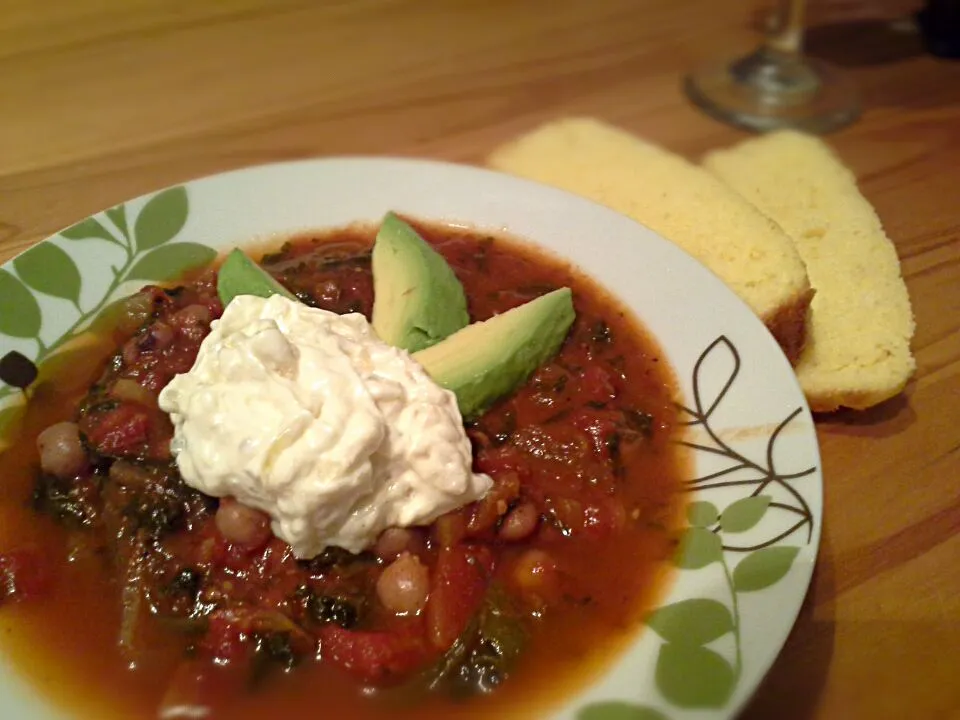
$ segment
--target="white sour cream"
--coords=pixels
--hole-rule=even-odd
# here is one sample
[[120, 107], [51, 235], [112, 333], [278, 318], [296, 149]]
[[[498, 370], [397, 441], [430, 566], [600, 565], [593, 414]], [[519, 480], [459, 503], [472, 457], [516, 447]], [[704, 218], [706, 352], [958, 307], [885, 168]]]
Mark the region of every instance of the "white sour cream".
[[381, 342], [361, 314], [338, 315], [280, 297], [241, 296], [234, 298], [202, 344], [192, 370], [175, 377], [159, 395], [160, 408], [169, 413], [176, 431], [171, 447], [185, 483], [215, 498], [229, 496], [271, 515], [273, 533], [290, 544], [296, 557], [311, 558], [333, 544], [355, 553], [370, 546], [387, 527], [427, 524], [442, 514], [482, 497], [491, 487], [491, 478], [471, 472], [471, 449], [453, 393], [438, 386], [408, 353]]

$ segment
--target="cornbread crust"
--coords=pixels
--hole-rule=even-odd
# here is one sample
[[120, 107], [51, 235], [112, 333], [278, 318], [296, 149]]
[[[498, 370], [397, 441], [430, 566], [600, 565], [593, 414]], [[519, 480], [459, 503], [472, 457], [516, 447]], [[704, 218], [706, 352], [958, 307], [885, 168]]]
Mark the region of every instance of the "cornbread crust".
[[779, 307], [769, 316], [762, 318], [765, 325], [777, 342], [792, 365], [796, 365], [806, 344], [809, 309], [815, 294], [815, 289], [808, 288], [800, 292], [793, 300]]

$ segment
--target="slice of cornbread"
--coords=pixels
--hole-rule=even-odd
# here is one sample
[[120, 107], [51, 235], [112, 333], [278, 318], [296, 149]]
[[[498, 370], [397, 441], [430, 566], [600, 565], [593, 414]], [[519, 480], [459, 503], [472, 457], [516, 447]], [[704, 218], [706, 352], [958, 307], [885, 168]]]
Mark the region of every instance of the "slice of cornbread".
[[774, 220], [791, 236], [805, 264], [816, 294], [812, 302], [807, 344], [795, 368], [801, 385], [814, 411], [829, 411], [839, 407], [866, 408], [900, 393], [916, 367], [909, 347], [916, 325], [894, 245], [887, 237], [874, 210], [858, 190], [855, 177], [820, 139], [795, 132], [781, 131], [706, 155], [703, 165]]
[[786, 233], [733, 190], [707, 172], [680, 157], [600, 121], [584, 118], [571, 118], [548, 123], [492, 152], [487, 163], [493, 168], [549, 184], [592, 199], [637, 220], [683, 248], [713, 271], [759, 315], [792, 362], [798, 357], [804, 343], [807, 312], [812, 292], [802, 260]]

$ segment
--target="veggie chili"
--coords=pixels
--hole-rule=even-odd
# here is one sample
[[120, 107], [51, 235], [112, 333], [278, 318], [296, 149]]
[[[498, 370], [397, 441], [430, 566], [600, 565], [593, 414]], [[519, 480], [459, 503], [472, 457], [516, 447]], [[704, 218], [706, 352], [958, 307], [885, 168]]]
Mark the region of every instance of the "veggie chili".
[[[674, 380], [653, 339], [594, 283], [555, 260], [503, 238], [420, 224], [416, 228], [444, 256], [465, 288], [471, 321], [486, 319], [564, 285], [573, 288], [577, 319], [559, 354], [536, 371], [526, 384], [466, 427], [474, 449], [474, 470], [491, 475], [495, 486], [484, 499], [441, 517], [428, 528], [393, 528], [359, 556], [333, 548], [310, 560], [299, 560], [271, 533], [266, 517], [231, 500], [209, 498], [183, 484], [169, 450], [171, 423], [155, 402], [157, 394], [175, 374], [189, 370], [212, 321], [222, 313], [213, 270], [176, 288], [148, 287], [128, 300], [119, 324], [100, 331], [83, 360], [37, 382], [17, 450], [0, 456], [5, 481], [0, 502], [0, 622], [9, 629], [7, 647], [24, 667], [42, 668], [46, 676], [80, 678], [52, 696], [92, 716], [173, 717], [186, 706], [205, 709], [207, 717], [243, 718], [321, 706], [334, 716], [373, 717], [407, 711], [421, 717], [443, 717], [467, 698], [480, 713], [498, 714], [521, 699], [555, 702], [610, 660], [662, 588], [663, 562], [673, 551], [683, 457], [675, 442]], [[371, 232], [352, 229], [293, 239], [263, 259], [263, 266], [305, 303], [336, 312], [372, 313], [373, 291], [370, 271]]]

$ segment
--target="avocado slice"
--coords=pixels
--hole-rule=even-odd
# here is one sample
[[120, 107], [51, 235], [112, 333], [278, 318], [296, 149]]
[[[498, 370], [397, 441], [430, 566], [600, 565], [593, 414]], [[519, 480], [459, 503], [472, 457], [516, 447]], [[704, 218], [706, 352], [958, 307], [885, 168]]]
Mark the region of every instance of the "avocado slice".
[[[429, 286], [433, 281], [429, 275], [448, 273], [455, 290], [445, 280], [439, 280], [445, 287], [435, 289], [432, 298], [428, 293], [419, 299], [419, 316], [425, 323], [401, 323], [405, 341], [428, 343], [412, 355], [438, 384], [454, 392], [464, 420], [474, 419], [496, 400], [519, 386], [543, 363], [555, 354], [564, 340], [575, 316], [570, 288], [561, 288], [485, 321], [468, 325], [465, 297], [461, 285], [445, 261], [404, 222], [391, 213], [383, 220], [389, 236], [381, 254], [386, 263], [388, 277], [399, 269], [400, 284], [387, 283], [387, 294], [402, 286], [415, 295], [421, 288], [401, 280], [412, 275]], [[226, 256], [218, 275], [218, 295], [225, 306], [237, 295], [268, 297], [277, 293], [295, 302], [299, 300], [238, 248]], [[377, 280], [376, 246], [374, 250], [374, 284], [377, 299], [382, 289]], [[404, 264], [404, 259], [413, 261], [414, 269]], [[377, 306], [375, 298], [374, 327], [376, 331]], [[454, 305], [442, 306], [443, 298]], [[408, 257], [415, 251], [421, 259]], [[395, 245], [401, 246], [397, 253], [392, 252]], [[384, 233], [382, 227], [376, 244]], [[389, 342], [378, 330], [380, 338]], [[404, 237], [395, 243], [398, 234]]]
[[376, 238], [372, 254], [374, 301], [372, 316], [373, 329], [384, 342], [411, 352], [427, 348], [466, 326], [469, 320], [465, 295], [461, 284], [443, 257], [425, 242], [411, 226], [391, 212], [384, 217]]
[[222, 303], [225, 307], [233, 298], [239, 295], [252, 295], [267, 298], [275, 294], [279, 294], [291, 300], [298, 301], [296, 297], [238, 248], [234, 248], [227, 256], [220, 268], [218, 273], [217, 290]]
[[570, 288], [561, 288], [485, 321], [471, 324], [429, 348], [412, 354], [437, 383], [455, 393], [462, 416], [467, 420], [477, 417], [498, 398], [512, 391], [523, 382], [544, 362], [555, 354], [564, 340], [575, 316]]

